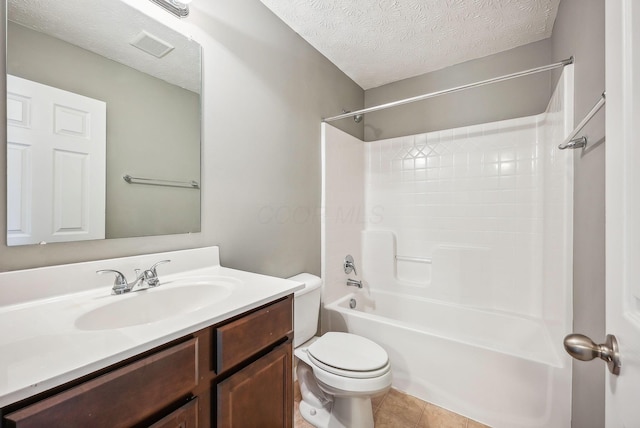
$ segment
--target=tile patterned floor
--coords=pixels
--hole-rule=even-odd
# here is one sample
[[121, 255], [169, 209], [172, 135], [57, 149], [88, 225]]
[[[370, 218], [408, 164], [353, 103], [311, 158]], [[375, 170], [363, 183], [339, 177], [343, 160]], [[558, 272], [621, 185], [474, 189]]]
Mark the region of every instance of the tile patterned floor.
[[[384, 395], [374, 398], [372, 402], [374, 413], [375, 428], [489, 428], [489, 427], [409, 395], [394, 389], [392, 389]], [[300, 395], [297, 381], [294, 385], [294, 401], [295, 411], [294, 428], [314, 428], [303, 419], [298, 410]]]

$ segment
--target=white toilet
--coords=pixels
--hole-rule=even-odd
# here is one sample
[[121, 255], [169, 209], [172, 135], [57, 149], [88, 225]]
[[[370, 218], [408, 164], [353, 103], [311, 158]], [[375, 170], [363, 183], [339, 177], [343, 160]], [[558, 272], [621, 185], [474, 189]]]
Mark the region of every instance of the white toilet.
[[382, 347], [368, 339], [350, 333], [329, 332], [320, 337], [315, 337], [320, 307], [321, 279], [311, 274], [303, 273], [288, 279], [305, 284], [305, 288], [294, 294], [294, 354], [297, 359], [297, 367], [296, 372], [301, 392], [300, 412], [304, 419], [317, 428], [370, 428], [374, 427], [371, 397], [387, 391], [391, 385], [391, 373], [388, 355]]

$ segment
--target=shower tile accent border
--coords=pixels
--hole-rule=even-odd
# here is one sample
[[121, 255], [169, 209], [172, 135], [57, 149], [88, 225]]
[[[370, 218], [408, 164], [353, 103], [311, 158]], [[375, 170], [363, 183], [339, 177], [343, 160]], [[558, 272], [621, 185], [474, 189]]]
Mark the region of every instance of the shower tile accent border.
[[[373, 398], [372, 402], [375, 428], [490, 428], [490, 427], [419, 399], [392, 388], [387, 393]], [[298, 410], [301, 398], [298, 383], [294, 383], [294, 428], [314, 428], [303, 419]]]

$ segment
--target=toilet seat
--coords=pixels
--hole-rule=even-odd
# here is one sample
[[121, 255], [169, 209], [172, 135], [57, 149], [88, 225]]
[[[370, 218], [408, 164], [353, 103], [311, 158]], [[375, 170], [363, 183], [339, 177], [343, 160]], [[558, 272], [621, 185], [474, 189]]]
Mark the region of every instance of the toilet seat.
[[342, 369], [325, 364], [320, 361], [316, 360], [313, 356], [309, 354], [309, 358], [313, 365], [325, 371], [339, 376], [357, 379], [366, 379], [378, 377], [383, 375], [390, 370], [390, 364], [388, 363], [381, 368], [373, 371], [351, 371]]
[[314, 365], [323, 370], [336, 375], [359, 379], [368, 379], [382, 376], [390, 370], [390, 365], [387, 353], [381, 346], [370, 340], [354, 334], [337, 332], [328, 332], [309, 346], [307, 352], [309, 358]]

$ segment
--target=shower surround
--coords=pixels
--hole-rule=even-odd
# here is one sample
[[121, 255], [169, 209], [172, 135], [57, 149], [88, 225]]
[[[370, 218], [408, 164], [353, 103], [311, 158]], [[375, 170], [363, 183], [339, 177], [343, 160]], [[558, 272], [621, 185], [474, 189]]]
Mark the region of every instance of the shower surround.
[[[562, 427], [570, 425], [571, 361], [562, 349], [562, 340], [571, 328], [573, 156], [556, 148], [573, 126], [573, 66], [564, 69], [546, 112], [534, 116], [365, 143], [323, 123], [323, 250], [324, 308], [322, 323], [323, 330], [345, 330], [371, 338], [386, 348], [390, 355], [396, 388], [495, 427]], [[345, 254], [353, 254], [365, 289], [354, 293], [345, 286], [346, 276], [340, 266]], [[348, 308], [351, 297], [357, 301], [356, 309]]]

